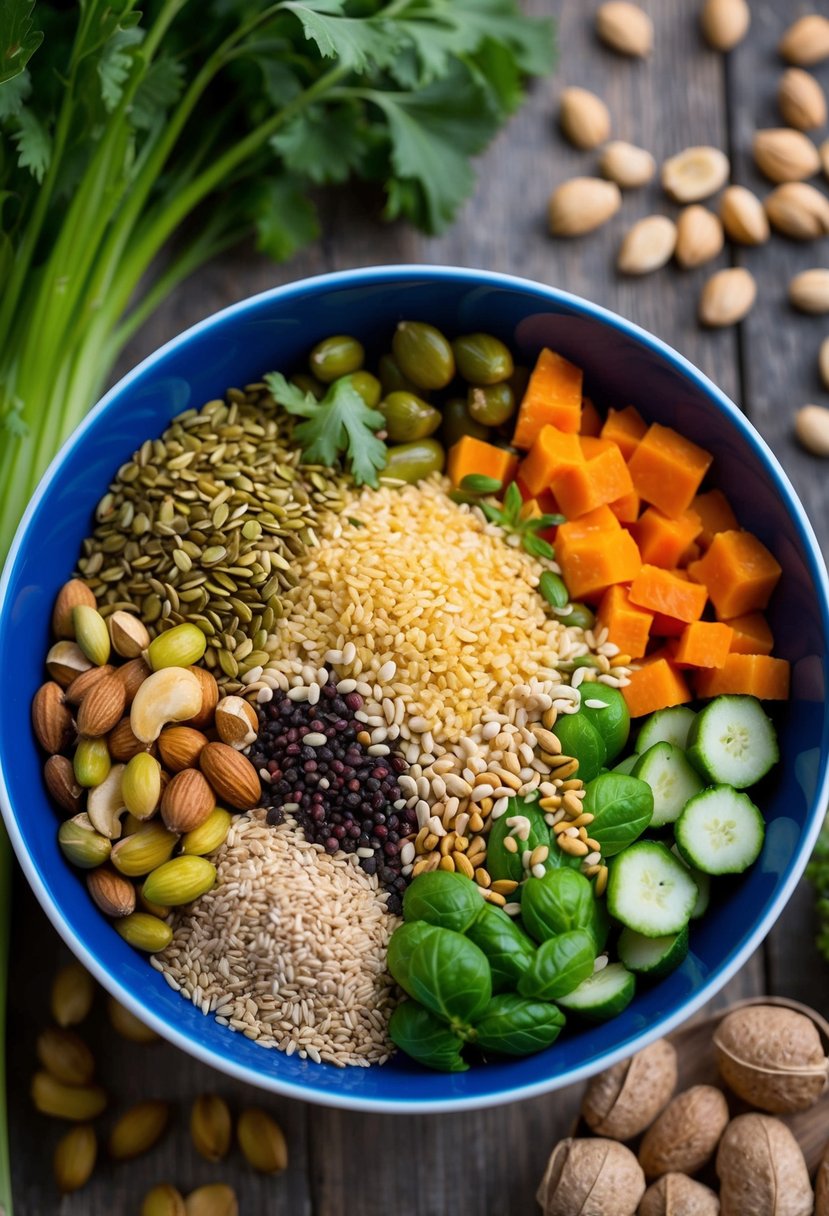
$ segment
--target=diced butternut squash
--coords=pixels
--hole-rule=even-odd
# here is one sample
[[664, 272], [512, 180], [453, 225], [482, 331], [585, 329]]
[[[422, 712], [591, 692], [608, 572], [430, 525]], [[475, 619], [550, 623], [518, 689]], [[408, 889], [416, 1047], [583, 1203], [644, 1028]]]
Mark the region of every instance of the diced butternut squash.
[[597, 436], [601, 433], [602, 419], [591, 399], [587, 397], [583, 397], [582, 402], [581, 420], [579, 432], [583, 436]]
[[556, 531], [556, 546], [564, 547], [593, 533], [601, 532], [608, 533], [615, 533], [621, 530], [621, 524], [608, 506], [603, 505], [577, 518], [559, 525]]
[[559, 513], [559, 509], [552, 493], [548, 490], [542, 490], [536, 494], [532, 493], [529, 488], [520, 476], [520, 464], [519, 468], [515, 481], [525, 503], [529, 500], [533, 500], [537, 503], [542, 514], [555, 514]]
[[703, 668], [719, 668], [724, 664], [729, 652], [733, 631], [729, 626], [719, 622], [697, 621], [687, 625], [679, 639], [675, 655], [676, 665]]
[[708, 550], [702, 558], [690, 564], [688, 570], [690, 577], [706, 587], [719, 619], [724, 620], [754, 612], [765, 608], [782, 572], [780, 565], [762, 542], [750, 532], [730, 530], [716, 533]]
[[593, 531], [577, 540], [572, 541], [564, 545], [556, 544], [556, 556], [569, 592], [573, 599], [598, 598], [610, 585], [632, 581], [641, 565], [637, 546], [628, 532], [620, 528], [618, 532], [610, 534], [602, 530]]
[[698, 620], [702, 615], [707, 599], [706, 589], [691, 582], [674, 571], [668, 571], [652, 565], [643, 564], [630, 589], [630, 597], [633, 602], [649, 611], [667, 616], [686, 623]]
[[698, 697], [712, 697], [724, 694], [741, 694], [754, 696], [762, 700], [785, 700], [789, 697], [790, 677], [790, 664], [785, 660], [765, 655], [730, 653], [721, 668], [700, 671], [695, 678], [695, 686]]
[[654, 422], [639, 443], [630, 459], [629, 465], [634, 487], [645, 501], [659, 508], [665, 515], [675, 518], [681, 515], [690, 505], [713, 459], [709, 453], [671, 428]]
[[458, 488], [463, 478], [470, 474], [482, 474], [500, 481], [505, 485], [513, 479], [518, 465], [517, 455], [471, 436], [466, 435], [450, 448], [447, 459], [447, 472], [454, 488]]
[[726, 622], [732, 629], [732, 637], [730, 649], [733, 653], [770, 655], [773, 647], [773, 638], [771, 630], [766, 619], [761, 613], [757, 612], [730, 619]]
[[619, 449], [614, 445], [588, 459], [582, 464], [573, 464], [563, 467], [553, 476], [550, 485], [563, 513], [570, 519], [623, 497], [633, 489], [630, 474]]
[[698, 560], [702, 554], [702, 550], [698, 542], [695, 541], [687, 547], [681, 556], [678, 564], [680, 568], [685, 568], [690, 562]]
[[528, 454], [519, 467], [519, 477], [532, 496], [537, 496], [550, 487], [553, 476], [563, 468], [573, 464], [580, 464], [585, 462], [578, 435], [564, 432], [556, 427], [549, 425], [544, 426], [533, 443]]
[[531, 374], [519, 410], [512, 443], [520, 449], [530, 449], [543, 427], [550, 424], [567, 433], [578, 433], [581, 421], [582, 397], [582, 371], [563, 357], [544, 347]]
[[651, 630], [654, 637], [665, 638], [679, 638], [686, 627], [687, 622], [660, 612], [654, 612]]
[[600, 433], [602, 437], [612, 440], [620, 449], [626, 461], [629, 461], [640, 441], [646, 433], [648, 427], [634, 406], [628, 406], [621, 410], [610, 409]]
[[644, 563], [670, 569], [677, 567], [685, 550], [695, 539], [702, 529], [702, 521], [696, 513], [689, 509], [673, 520], [654, 507], [649, 507], [631, 530], [637, 542]]
[[598, 609], [596, 621], [598, 629], [607, 628], [609, 641], [619, 647], [620, 652], [635, 659], [644, 656], [648, 644], [652, 615], [631, 602], [625, 587], [617, 584], [608, 588], [603, 595]]
[[701, 547], [706, 550], [710, 545], [716, 533], [724, 531], [739, 530], [739, 524], [727, 498], [722, 491], [715, 489], [696, 496], [693, 501], [692, 508], [701, 519], [702, 527], [698, 540]]
[[631, 717], [641, 717], [661, 709], [686, 703], [692, 700], [692, 694], [683, 676], [667, 658], [659, 657], [652, 661], [643, 663], [639, 668], [631, 671], [629, 684], [622, 689]]
[[638, 519], [642, 501], [636, 491], [632, 491], [607, 505], [620, 522], [627, 524], [634, 522]]
[[580, 444], [586, 461], [601, 453], [612, 449], [617, 446], [612, 441], [605, 438], [597, 437], [586, 435], [580, 435]]

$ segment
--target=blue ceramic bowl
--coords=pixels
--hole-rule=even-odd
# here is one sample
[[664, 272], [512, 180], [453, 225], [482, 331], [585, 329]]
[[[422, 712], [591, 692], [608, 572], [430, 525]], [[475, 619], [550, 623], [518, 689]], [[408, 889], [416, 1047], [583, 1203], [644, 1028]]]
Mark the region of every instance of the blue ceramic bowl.
[[[72, 950], [106, 988], [162, 1035], [212, 1066], [272, 1091], [323, 1104], [393, 1112], [445, 1111], [517, 1100], [581, 1080], [633, 1052], [685, 1020], [733, 976], [773, 926], [801, 875], [818, 832], [827, 793], [827, 575], [814, 535], [791, 486], [769, 449], [732, 403], [682, 357], [650, 335], [595, 305], [534, 283], [472, 270], [410, 266], [360, 270], [334, 274], [279, 288], [229, 308], [174, 339], [123, 379], [95, 408], [49, 468], [20, 526], [0, 587], [0, 802], [19, 861], [42, 906]], [[783, 760], [761, 798], [769, 826], [762, 856], [745, 878], [717, 883], [711, 910], [692, 930], [692, 952], [678, 972], [642, 990], [625, 1013], [603, 1026], [568, 1030], [559, 1043], [538, 1056], [480, 1066], [458, 1076], [433, 1073], [398, 1058], [384, 1067], [339, 1070], [267, 1051], [219, 1025], [177, 996], [139, 954], [126, 945], [88, 899], [81, 874], [66, 863], [56, 843], [57, 816], [44, 794], [39, 757], [29, 723], [29, 702], [42, 677], [52, 603], [59, 586], [68, 577], [94, 508], [113, 472], [145, 438], [159, 434], [172, 416], [276, 368], [289, 369], [302, 361], [311, 345], [329, 333], [352, 332], [381, 352], [399, 318], [424, 318], [452, 332], [495, 331], [526, 363], [546, 343], [585, 369], [586, 390], [605, 407], [635, 404], [645, 417], [673, 426], [715, 454], [714, 480], [727, 492], [743, 524], [761, 536], [785, 569], [770, 612], [777, 653], [793, 663], [793, 699], [778, 711]]]

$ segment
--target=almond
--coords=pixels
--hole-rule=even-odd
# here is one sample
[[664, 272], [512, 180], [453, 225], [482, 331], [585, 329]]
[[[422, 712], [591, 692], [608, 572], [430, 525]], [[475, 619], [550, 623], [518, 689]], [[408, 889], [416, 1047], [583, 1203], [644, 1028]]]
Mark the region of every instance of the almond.
[[753, 142], [753, 155], [758, 168], [770, 180], [777, 183], [800, 181], [815, 174], [820, 168], [820, 158], [816, 147], [803, 132], [790, 128], [770, 128], [756, 131]]
[[41, 686], [36, 693], [32, 703], [32, 720], [35, 734], [42, 749], [51, 755], [61, 752], [70, 742], [73, 734], [72, 715], [65, 703], [63, 691], [58, 683], [51, 681]]
[[730, 172], [729, 160], [719, 149], [708, 146], [694, 146], [686, 149], [665, 161], [662, 167], [661, 178], [663, 187], [670, 197], [681, 204], [700, 201], [721, 189], [727, 180]]
[[631, 189], [643, 186], [651, 181], [656, 171], [656, 164], [653, 156], [646, 150], [624, 141], [611, 141], [603, 148], [599, 162], [600, 171], [604, 177], [614, 182], [621, 188]]
[[617, 259], [617, 268], [621, 273], [633, 275], [647, 274], [664, 266], [673, 254], [677, 238], [677, 227], [667, 216], [653, 215], [639, 220], [628, 232], [624, 238]]
[[150, 667], [142, 657], [135, 657], [116, 669], [119, 679], [123, 682], [125, 690], [126, 706], [130, 707], [138, 690], [143, 682], [151, 673]]
[[209, 817], [216, 804], [212, 789], [203, 775], [198, 770], [191, 768], [177, 773], [170, 781], [165, 790], [161, 800], [161, 815], [167, 828], [171, 831], [179, 833], [186, 833], [196, 828]]
[[253, 765], [244, 755], [224, 743], [208, 743], [201, 752], [199, 760], [200, 766], [215, 792], [222, 801], [239, 810], [247, 810], [258, 806], [262, 794], [259, 777]]
[[123, 683], [114, 672], [98, 680], [83, 698], [77, 715], [78, 729], [81, 734], [90, 737], [97, 737], [108, 733], [120, 720], [125, 708], [125, 689]]
[[827, 108], [825, 94], [819, 82], [810, 74], [802, 69], [793, 67], [786, 70], [781, 77], [778, 86], [777, 97], [779, 109], [784, 120], [790, 127], [805, 131], [825, 125], [827, 118]]
[[185, 726], [172, 726], [164, 729], [158, 739], [159, 752], [164, 765], [174, 773], [197, 766], [200, 753], [208, 741], [206, 736], [194, 728]]
[[60, 807], [71, 815], [79, 813], [83, 792], [82, 788], [76, 781], [72, 764], [67, 757], [55, 754], [50, 756], [44, 767], [44, 780], [50, 794]]
[[129, 915], [135, 910], [136, 900], [135, 888], [129, 880], [115, 871], [101, 867], [87, 873], [87, 887], [94, 902], [104, 914], [113, 918], [119, 918]]
[[50, 678], [56, 681], [61, 687], [66, 688], [73, 682], [78, 675], [90, 669], [93, 665], [75, 641], [62, 640], [54, 644], [49, 650], [46, 656], [45, 665]]
[[745, 0], [705, 0], [700, 16], [700, 23], [703, 36], [712, 48], [724, 52], [730, 51], [744, 38], [750, 25], [751, 16], [749, 7]]
[[596, 178], [578, 177], [569, 180], [556, 188], [549, 201], [549, 225], [552, 235], [563, 237], [583, 235], [596, 229], [605, 223], [618, 211], [621, 204], [621, 195], [618, 187], [615, 183]]
[[255, 741], [259, 728], [259, 721], [256, 711], [249, 702], [238, 696], [223, 697], [217, 705], [215, 716], [215, 726], [221, 741], [239, 750], [243, 750]]
[[765, 243], [769, 238], [769, 221], [762, 204], [755, 194], [743, 186], [729, 186], [724, 192], [720, 201], [720, 217], [727, 234], [731, 240], [744, 245], [757, 245]]
[[785, 235], [798, 240], [810, 240], [829, 233], [829, 199], [812, 186], [805, 183], [795, 182], [782, 185], [770, 193], [764, 201], [766, 213], [773, 227]]
[[119, 656], [129, 659], [137, 658], [150, 644], [151, 639], [145, 625], [137, 616], [119, 609], [108, 618], [108, 625], [113, 648]]
[[559, 123], [564, 136], [576, 147], [584, 149], [593, 149], [607, 140], [610, 134], [611, 122], [609, 110], [600, 98], [588, 90], [578, 87], [570, 87], [563, 90], [560, 98]]
[[206, 668], [194, 665], [188, 668], [199, 680], [202, 687], [202, 705], [199, 713], [184, 724], [202, 730], [212, 725], [214, 713], [219, 697], [218, 685], [214, 676]]
[[800, 443], [812, 454], [823, 457], [829, 457], [829, 409], [809, 403], [799, 409], [795, 418], [795, 432]]
[[803, 312], [815, 314], [822, 314], [829, 311], [829, 269], [817, 268], [801, 272], [792, 278], [789, 285], [789, 300], [794, 307]]
[[86, 695], [100, 679], [112, 674], [116, 669], [110, 665], [106, 664], [101, 667], [92, 667], [78, 675], [66, 689], [65, 693], [66, 699], [72, 705], [79, 706]]
[[677, 220], [676, 260], [684, 268], [689, 269], [701, 265], [717, 256], [722, 249], [724, 241], [722, 224], [715, 214], [699, 204], [694, 204], [683, 209]]
[[809, 14], [795, 21], [787, 30], [779, 44], [779, 54], [789, 62], [801, 66], [810, 66], [816, 64], [829, 57], [829, 21], [826, 17], [816, 14]]
[[[147, 744], [137, 738], [132, 731], [129, 717], [123, 717], [109, 733], [107, 741], [108, 750], [113, 760], [122, 763], [126, 763], [135, 755], [148, 749]], [[154, 748], [150, 748], [151, 753]]]
[[83, 604], [92, 608], [96, 608], [96, 599], [94, 594], [86, 583], [79, 579], [72, 579], [62, 586], [55, 601], [52, 616], [52, 631], [57, 639], [74, 639], [75, 635], [73, 619], [73, 611], [76, 606]]
[[699, 304], [699, 318], [702, 324], [711, 327], [723, 327], [737, 323], [745, 317], [753, 305], [756, 295], [756, 283], [750, 272], [740, 266], [722, 270], [714, 274], [704, 285]]
[[646, 57], [651, 52], [653, 44], [653, 25], [651, 19], [641, 8], [627, 0], [608, 0], [599, 7], [596, 16], [596, 32], [603, 43], [618, 53], [633, 57]]

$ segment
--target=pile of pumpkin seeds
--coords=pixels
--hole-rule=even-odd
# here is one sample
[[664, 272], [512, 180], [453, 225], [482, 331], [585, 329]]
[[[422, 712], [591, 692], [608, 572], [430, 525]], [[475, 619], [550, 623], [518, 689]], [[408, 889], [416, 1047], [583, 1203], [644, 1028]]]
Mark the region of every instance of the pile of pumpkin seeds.
[[276, 406], [265, 384], [256, 383], [178, 415], [159, 439], [145, 441], [129, 462], [123, 464], [95, 512], [96, 528], [83, 544], [77, 571], [91, 586], [104, 617], [119, 609], [139, 614], [152, 635], [187, 620], [197, 624], [209, 638], [205, 661], [228, 692], [240, 691], [245, 674], [267, 662], [277, 641], [272, 628], [282, 614], [284, 594], [297, 585], [296, 566], [307, 548], [317, 543], [315, 524], [322, 511], [341, 509], [347, 479], [332, 469], [300, 464], [300, 451], [291, 444], [292, 420]]

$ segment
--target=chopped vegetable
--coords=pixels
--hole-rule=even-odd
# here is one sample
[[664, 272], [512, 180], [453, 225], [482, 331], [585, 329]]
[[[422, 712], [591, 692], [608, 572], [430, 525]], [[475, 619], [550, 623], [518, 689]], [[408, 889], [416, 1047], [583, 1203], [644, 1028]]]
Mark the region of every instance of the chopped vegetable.
[[619, 585], [615, 585], [608, 588], [602, 597], [597, 614], [597, 626], [608, 630], [608, 640], [619, 647], [620, 651], [634, 659], [644, 657], [647, 648], [653, 618], [652, 614], [631, 602], [627, 589]]
[[762, 814], [748, 796], [730, 785], [714, 785], [702, 791], [687, 803], [676, 825], [676, 842], [680, 855], [692, 866], [709, 875], [737, 874], [742, 873], [757, 860], [763, 845], [765, 830]]
[[[629, 593], [631, 602], [649, 611], [670, 617], [677, 621], [689, 623], [698, 620], [702, 615], [707, 599], [706, 588], [682, 578], [674, 572], [651, 565], [642, 565], [632, 582]], [[654, 632], [660, 631], [654, 625]]]
[[504, 484], [513, 479], [518, 463], [517, 457], [505, 449], [483, 441], [469, 435], [465, 435], [449, 449], [447, 464], [447, 472], [454, 488], [459, 488], [466, 477], [472, 474], [483, 475]]
[[743, 694], [763, 700], [787, 700], [790, 688], [790, 664], [785, 660], [764, 655], [751, 655], [730, 653], [720, 669], [700, 670], [695, 677], [695, 690], [700, 697], [715, 697], [724, 694]]
[[702, 521], [702, 530], [699, 536], [699, 542], [703, 549], [707, 549], [718, 532], [735, 530], [739, 528], [739, 523], [724, 493], [720, 490], [716, 489], [695, 496], [691, 507]]
[[579, 431], [580, 436], [599, 436], [602, 426], [602, 419], [592, 400], [587, 397], [583, 397], [582, 401], [581, 416]]
[[653, 422], [630, 458], [630, 472], [636, 489], [645, 501], [659, 508], [666, 515], [677, 518], [689, 507], [713, 459], [710, 454], [671, 428]]
[[702, 530], [702, 519], [692, 510], [687, 510], [673, 520], [654, 507], [649, 507], [631, 529], [639, 547], [643, 563], [668, 569], [672, 569], [680, 565], [682, 556]]
[[766, 619], [761, 613], [757, 612], [730, 619], [725, 622], [732, 630], [732, 637], [730, 650], [735, 653], [769, 655], [773, 647], [773, 635]]
[[664, 844], [654, 841], [639, 841], [628, 848], [616, 858], [610, 869], [607, 898], [609, 912], [625, 926], [646, 937], [657, 938], [680, 933], [687, 925], [697, 898], [697, 888], [688, 870]]
[[636, 543], [627, 531], [620, 530], [608, 544], [608, 535], [602, 531], [593, 532], [569, 542], [566, 547], [557, 546], [557, 557], [571, 597], [578, 599], [599, 596], [612, 584], [629, 582], [636, 577], [641, 566], [641, 561]]
[[[571, 520], [599, 507], [613, 502], [630, 493], [633, 489], [630, 473], [618, 447], [611, 445], [590, 455], [586, 451], [584, 463], [565, 466], [553, 475], [550, 482], [550, 487], [564, 514]], [[605, 443], [598, 438], [582, 441], [591, 445]]]
[[725, 663], [731, 646], [733, 631], [730, 626], [718, 622], [696, 621], [687, 625], [680, 636], [674, 658], [677, 665], [701, 668], [721, 668]]
[[608, 504], [611, 511], [621, 523], [633, 523], [639, 518], [641, 507], [641, 499], [635, 489]]
[[691, 726], [688, 737], [688, 756], [699, 772], [710, 782], [725, 784], [738, 789], [745, 789], [759, 781], [779, 759], [779, 750], [774, 726], [756, 699], [749, 696], [720, 696], [699, 713]]
[[551, 425], [545, 425], [535, 438], [528, 454], [520, 465], [519, 474], [521, 480], [531, 494], [537, 495], [548, 489], [554, 476], [564, 467], [583, 463], [584, 455], [578, 435], [563, 431]]
[[632, 717], [640, 717], [668, 707], [684, 704], [692, 700], [692, 694], [681, 673], [663, 656], [646, 662], [640, 667], [631, 671], [628, 685], [622, 690]]
[[551, 350], [544, 348], [539, 355], [521, 403], [512, 442], [517, 448], [530, 449], [544, 425], [552, 425], [565, 432], [578, 433], [580, 427], [582, 403], [582, 370]]
[[602, 437], [612, 440], [620, 449], [626, 461], [629, 461], [647, 430], [647, 426], [634, 406], [629, 406], [619, 411], [610, 409], [600, 432]]
[[716, 533], [705, 556], [688, 567], [690, 577], [705, 587], [720, 619], [738, 617], [765, 608], [782, 573], [781, 566], [761, 541], [749, 532], [732, 530]]

